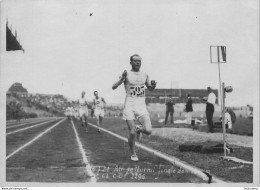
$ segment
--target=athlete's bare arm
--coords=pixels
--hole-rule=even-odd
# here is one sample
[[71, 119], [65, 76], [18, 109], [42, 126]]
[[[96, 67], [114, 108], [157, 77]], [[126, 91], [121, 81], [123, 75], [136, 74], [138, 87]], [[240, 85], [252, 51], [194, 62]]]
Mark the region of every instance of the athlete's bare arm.
[[106, 102], [104, 98], [101, 98], [102, 102], [103, 100], [104, 105], [104, 109], [106, 109]]
[[93, 103], [91, 107], [91, 109], [95, 109], [95, 105], [96, 107], [95, 103], [95, 99], [93, 99]]
[[90, 102], [89, 104], [86, 100], [85, 103], [85, 105], [88, 107], [90, 107]]
[[104, 98], [101, 98], [101, 99], [104, 103], [105, 105], [106, 103], [106, 102]]
[[127, 71], [125, 70], [119, 80], [119, 81], [114, 84], [113, 83], [112, 89], [114, 90], [119, 86], [125, 81], [127, 75]]

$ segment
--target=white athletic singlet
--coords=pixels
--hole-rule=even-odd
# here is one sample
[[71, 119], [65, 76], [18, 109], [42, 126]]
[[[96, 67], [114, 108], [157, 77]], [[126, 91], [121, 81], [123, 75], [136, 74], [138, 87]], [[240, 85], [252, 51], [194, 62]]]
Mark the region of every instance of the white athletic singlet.
[[67, 107], [66, 112], [67, 115], [70, 116], [74, 115], [74, 111], [73, 107]]
[[127, 71], [127, 76], [124, 83], [126, 94], [127, 97], [145, 97], [145, 83], [149, 81], [148, 75], [147, 74], [143, 72], [139, 72]]
[[102, 97], [101, 99], [100, 95], [97, 99], [96, 96], [94, 100], [95, 102], [95, 108], [98, 109], [104, 109], [104, 102]]
[[124, 82], [126, 94], [126, 97], [124, 105], [123, 119], [126, 120], [133, 120], [143, 115], [148, 114], [146, 107], [145, 100], [145, 85], [149, 80], [147, 73], [139, 72], [127, 71], [127, 76]]
[[83, 97], [80, 97], [79, 102], [79, 107], [87, 107], [87, 105], [85, 105], [87, 101], [85, 97], [81, 98]]

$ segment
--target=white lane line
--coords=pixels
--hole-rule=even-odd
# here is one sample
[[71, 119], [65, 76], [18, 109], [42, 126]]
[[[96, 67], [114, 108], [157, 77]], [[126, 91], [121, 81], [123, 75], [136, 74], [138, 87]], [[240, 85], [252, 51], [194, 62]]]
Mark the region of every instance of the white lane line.
[[18, 152], [34, 142], [35, 141], [49, 131], [58, 125], [65, 120], [65, 118], [56, 123], [54, 125], [47, 129], [46, 130], [35, 137], [33, 139], [22, 146], [20, 147], [16, 150], [10, 154], [6, 157], [6, 160], [10, 158], [10, 157], [14, 155]]
[[[202, 172], [201, 169], [198, 168], [188, 164], [189, 163], [186, 163], [173, 156], [167, 155], [161, 152], [151, 148], [145, 146], [139, 143], [136, 143], [136, 147], [138, 147], [148, 152], [157, 156], [174, 164], [175, 165], [180, 167], [188, 171], [197, 176], [205, 181], [208, 181], [208, 179], [207, 175]], [[124, 141], [128, 142], [128, 139], [112, 132], [103, 128], [100, 128], [100, 130], [101, 130]], [[226, 183], [226, 182], [216, 177], [212, 177], [212, 182], [219, 183]], [[91, 123], [87, 123], [90, 125], [96, 128], [97, 128], [97, 126]]]
[[21, 129], [6, 133], [6, 136], [12, 134], [25, 130], [35, 127], [37, 127], [47, 123], [53, 122], [55, 120], [52, 120], [48, 121], [34, 125], [27, 127]]
[[15, 123], [18, 121], [16, 120], [8, 120], [7, 119], [6, 124], [10, 124]]
[[29, 119], [25, 120], [12, 122], [11, 123], [7, 121], [6, 122], [6, 127], [10, 127], [11, 125], [11, 127], [15, 125], [15, 124], [19, 125], [23, 125], [28, 124], [33, 122], [42, 121], [53, 119], [57, 119], [55, 120], [66, 118], [64, 117], [40, 117], [38, 118]]
[[86, 172], [87, 174], [90, 178], [90, 182], [91, 182], [95, 183], [96, 181], [95, 175], [94, 174], [91, 169], [91, 167], [87, 159], [85, 151], [82, 144], [80, 140], [76, 129], [74, 123], [72, 119], [71, 123], [75, 133], [76, 139], [78, 143], [79, 148], [84, 162], [86, 166]]
[[39, 120], [25, 123], [18, 124], [16, 125], [8, 126], [5, 128], [9, 128], [7, 129], [17, 127], [25, 125], [32, 124], [39, 122], [45, 121], [47, 119], [42, 119], [44, 120]]
[[35, 118], [23, 119], [19, 120], [21, 121], [13, 120], [6, 120], [6, 124], [10, 124], [9, 125], [16, 123], [23, 123], [32, 121], [36, 121], [37, 120], [51, 118], [49, 117], [40, 117], [39, 118]]

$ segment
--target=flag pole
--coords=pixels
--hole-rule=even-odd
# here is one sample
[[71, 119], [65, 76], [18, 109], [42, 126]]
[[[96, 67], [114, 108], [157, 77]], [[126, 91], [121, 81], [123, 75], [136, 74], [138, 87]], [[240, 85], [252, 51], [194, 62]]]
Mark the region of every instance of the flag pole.
[[218, 63], [219, 77], [219, 82], [220, 96], [219, 94], [220, 100], [219, 98], [221, 107], [221, 113], [223, 109], [222, 103], [223, 105], [222, 96], [222, 92], [221, 81], [220, 66], [219, 50], [219, 45], [217, 48], [218, 59]]
[[226, 139], [226, 135], [225, 120], [225, 84], [223, 81], [222, 85], [223, 103], [222, 118], [223, 135], [223, 139], [224, 153], [224, 159], [226, 156], [226, 141], [225, 137]]
[[220, 94], [220, 101], [221, 109], [222, 117], [222, 121], [223, 137], [223, 143], [224, 153], [224, 157], [226, 157], [226, 149], [225, 132], [225, 111], [224, 100], [225, 96], [224, 89], [224, 82], [221, 86], [221, 82], [220, 65], [220, 54], [219, 50], [220, 46], [217, 46], [218, 63], [219, 77]]
[[226, 62], [226, 49], [223, 45], [223, 49], [222, 50], [222, 46], [210, 46], [210, 55], [211, 63], [213, 63], [212, 59], [212, 55], [211, 48], [213, 47], [217, 47], [217, 59], [218, 63], [219, 81], [219, 98], [221, 109], [222, 120], [223, 136], [223, 143], [224, 153], [224, 157], [226, 157], [226, 138], [225, 121], [225, 84], [223, 83], [221, 83], [221, 79], [220, 62], [220, 47], [222, 53], [223, 61]]

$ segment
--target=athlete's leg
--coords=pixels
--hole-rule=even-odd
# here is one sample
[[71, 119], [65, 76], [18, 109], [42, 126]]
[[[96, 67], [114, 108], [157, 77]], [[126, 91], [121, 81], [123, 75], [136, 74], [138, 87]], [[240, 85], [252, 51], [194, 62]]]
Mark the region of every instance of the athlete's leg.
[[100, 115], [96, 113], [95, 112], [95, 116], [97, 121], [98, 132], [100, 132], [100, 124], [101, 126], [100, 119]]
[[100, 126], [100, 122], [99, 117], [100, 116], [96, 115], [97, 125], [99, 129]]
[[79, 119], [80, 117], [82, 127], [84, 127], [84, 114], [82, 108], [80, 108], [79, 111]]
[[86, 115], [84, 115], [85, 125], [86, 128], [88, 125], [88, 116]]
[[100, 129], [102, 126], [102, 120], [103, 118], [100, 114], [97, 119], [98, 125], [98, 131], [100, 134]]
[[83, 128], [84, 126], [84, 122], [83, 115], [81, 115], [80, 118], [82, 126]]
[[136, 133], [135, 128], [135, 124], [134, 120], [126, 120], [127, 125], [129, 130], [129, 134], [128, 141], [131, 153], [131, 155], [136, 155], [135, 149]]
[[140, 116], [138, 119], [138, 120], [142, 125], [143, 128], [139, 131], [147, 135], [150, 135], [152, 132], [152, 127], [150, 118], [148, 114], [147, 114]]
[[94, 111], [94, 116], [96, 120], [97, 124], [98, 132], [100, 132], [100, 128], [99, 130], [100, 126], [100, 121], [99, 116], [100, 118], [100, 113], [96, 108]]
[[102, 126], [102, 122], [103, 118], [100, 114], [99, 119], [99, 126], [101, 127]]

